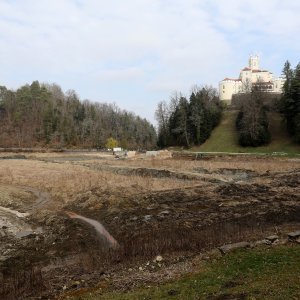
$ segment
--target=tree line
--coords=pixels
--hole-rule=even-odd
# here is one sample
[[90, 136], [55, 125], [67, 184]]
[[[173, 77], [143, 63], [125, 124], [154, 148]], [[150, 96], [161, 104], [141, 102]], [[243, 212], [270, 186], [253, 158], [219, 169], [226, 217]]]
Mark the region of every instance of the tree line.
[[155, 147], [157, 139], [155, 128], [145, 119], [143, 119], [130, 112], [121, 109], [114, 104], [91, 102], [88, 100], [81, 101], [74, 90], [70, 90], [64, 93], [59, 85], [55, 84], [41, 84], [37, 81], [33, 81], [31, 85], [26, 84], [15, 91], [9, 89], [4, 86], [0, 86], [0, 147], [33, 147], [37, 146], [66, 147], [103, 148], [108, 138], [114, 138], [121, 147], [129, 149], [146, 149]]
[[300, 143], [300, 63], [293, 69], [289, 61], [286, 61], [283, 70], [283, 74], [286, 80], [283, 89], [283, 93], [280, 105], [280, 109], [287, 127], [288, 132], [294, 139], [298, 143]]
[[185, 97], [180, 93], [174, 93], [170, 98], [169, 102], [165, 101], [159, 102], [156, 109], [155, 116], [158, 123], [158, 147], [179, 146], [190, 147], [194, 145], [200, 145], [209, 137], [212, 130], [220, 121], [222, 110], [222, 106], [217, 95], [216, 89], [206, 86], [204, 87], [194, 87], [189, 97]]

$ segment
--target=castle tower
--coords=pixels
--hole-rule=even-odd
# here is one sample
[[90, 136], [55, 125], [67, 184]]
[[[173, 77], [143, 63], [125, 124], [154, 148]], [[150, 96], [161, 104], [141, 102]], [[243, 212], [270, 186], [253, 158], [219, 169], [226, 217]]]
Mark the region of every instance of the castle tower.
[[278, 78], [274, 77], [272, 73], [266, 70], [261, 70], [260, 67], [259, 55], [251, 55], [248, 62], [249, 66], [242, 69], [238, 78], [226, 78], [219, 82], [219, 99], [226, 102], [230, 104], [233, 96], [237, 94], [248, 93], [250, 92], [252, 87], [254, 86], [260, 90], [266, 92], [271, 93], [278, 94], [282, 93], [282, 88], [284, 84], [285, 80], [284, 78]]
[[258, 70], [260, 69], [259, 60], [259, 56], [257, 55], [251, 55], [249, 59], [249, 68], [252, 70]]

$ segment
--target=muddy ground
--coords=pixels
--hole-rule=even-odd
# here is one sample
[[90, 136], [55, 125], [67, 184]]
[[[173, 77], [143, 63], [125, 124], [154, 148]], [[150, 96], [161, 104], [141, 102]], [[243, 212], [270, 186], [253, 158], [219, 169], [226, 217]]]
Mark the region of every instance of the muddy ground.
[[[289, 230], [300, 229], [300, 160], [284, 158], [217, 158], [206, 161], [189, 162], [139, 157], [126, 160], [118, 160], [107, 154], [78, 153], [74, 154], [26, 154], [15, 157], [11, 154], [5, 154], [5, 159], [0, 159], [0, 299], [57, 299], [67, 293], [97, 286], [104, 286], [109, 289], [126, 290], [134, 286], [152, 283], [162, 279], [163, 269], [168, 270], [168, 278], [188, 271], [193, 267], [187, 263], [192, 258], [224, 244], [240, 241], [253, 241], [275, 233], [280, 235]], [[72, 211], [101, 222], [120, 245], [117, 249], [110, 248], [104, 239], [90, 226], [80, 220], [69, 218], [64, 211]], [[163, 256], [163, 263], [152, 262], [157, 255]], [[147, 270], [143, 277], [139, 272], [143, 270]]]

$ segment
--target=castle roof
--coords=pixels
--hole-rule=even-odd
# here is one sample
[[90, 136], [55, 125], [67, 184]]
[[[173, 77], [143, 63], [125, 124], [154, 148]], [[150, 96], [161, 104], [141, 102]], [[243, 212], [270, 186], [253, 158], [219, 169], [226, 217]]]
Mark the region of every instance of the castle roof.
[[248, 68], [250, 67], [246, 67], [241, 70], [243, 71], [250, 71], [254, 73], [263, 72], [267, 72], [272, 73], [266, 70], [254, 69]]
[[251, 71], [255, 73], [256, 72], [267, 72], [272, 73], [267, 70], [262, 70], [256, 69]]
[[265, 82], [261, 81], [263, 82], [256, 82], [252, 84], [257, 85], [264, 85], [269, 84], [267, 85], [271, 84], [275, 84], [274, 83], [270, 81]]
[[234, 79], [230, 78], [226, 78], [221, 81], [241, 81], [241, 79]]

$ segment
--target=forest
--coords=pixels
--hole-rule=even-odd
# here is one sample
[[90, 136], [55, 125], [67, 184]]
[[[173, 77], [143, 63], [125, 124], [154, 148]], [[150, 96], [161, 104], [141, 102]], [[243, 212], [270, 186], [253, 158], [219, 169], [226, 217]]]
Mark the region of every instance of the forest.
[[119, 146], [128, 149], [150, 149], [156, 147], [157, 138], [155, 128], [145, 119], [143, 119], [133, 113], [121, 109], [114, 104], [100, 103], [87, 100], [81, 101], [74, 90], [70, 90], [64, 93], [59, 85], [55, 84], [41, 84], [36, 80], [19, 88], [15, 91], [9, 89], [4, 86], [0, 86], [0, 147], [41, 147], [68, 148], [72, 147], [91, 148], [105, 148], [108, 139], [112, 138], [117, 141]]
[[188, 148], [194, 145], [200, 145], [209, 137], [212, 130], [219, 123], [222, 112], [222, 105], [219, 100], [216, 89], [209, 86], [199, 87], [195, 86], [192, 91], [189, 97], [185, 97], [180, 93], [174, 93], [170, 98], [169, 102], [165, 101], [159, 102], [155, 113], [156, 119], [158, 123], [158, 147], [179, 146]]

